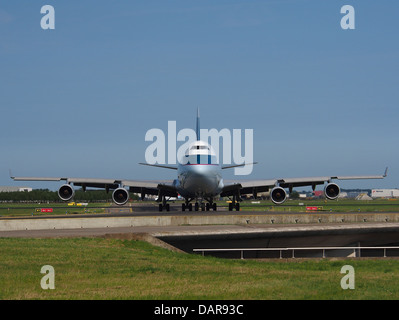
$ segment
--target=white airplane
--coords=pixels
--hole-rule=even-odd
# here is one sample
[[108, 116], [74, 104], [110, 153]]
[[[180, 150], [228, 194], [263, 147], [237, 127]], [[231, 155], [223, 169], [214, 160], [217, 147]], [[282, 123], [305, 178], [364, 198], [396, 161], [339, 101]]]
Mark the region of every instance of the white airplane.
[[256, 198], [258, 193], [270, 191], [271, 201], [276, 204], [282, 204], [287, 198], [286, 188], [291, 192], [294, 187], [311, 186], [314, 191], [316, 186], [325, 184], [324, 193], [326, 198], [332, 200], [336, 199], [340, 192], [340, 187], [331, 180], [382, 179], [387, 176], [387, 167], [383, 175], [365, 176], [333, 176], [298, 178], [280, 178], [264, 180], [223, 180], [221, 170], [241, 166], [246, 164], [222, 166], [216, 161], [216, 155], [211, 146], [206, 142], [199, 140], [199, 113], [197, 113], [197, 124], [196, 128], [197, 140], [191, 144], [185, 154], [185, 161], [180, 161], [177, 166], [172, 166], [140, 163], [144, 165], [177, 170], [177, 179], [162, 181], [145, 181], [121, 179], [73, 178], [65, 177], [20, 177], [10, 176], [15, 181], [67, 181], [58, 190], [59, 197], [64, 201], [70, 201], [74, 196], [74, 189], [71, 185], [80, 186], [85, 191], [87, 187], [102, 188], [108, 191], [113, 189], [112, 198], [116, 205], [125, 205], [129, 199], [129, 192], [141, 194], [142, 200], [147, 195], [158, 195], [159, 211], [170, 210], [168, 199], [180, 195], [185, 199], [181, 210], [193, 210], [192, 203], [195, 199], [194, 210], [218, 210], [214, 201], [214, 197], [228, 197], [232, 200], [229, 204], [229, 211], [235, 210], [239, 211], [240, 207], [241, 195], [252, 194]]

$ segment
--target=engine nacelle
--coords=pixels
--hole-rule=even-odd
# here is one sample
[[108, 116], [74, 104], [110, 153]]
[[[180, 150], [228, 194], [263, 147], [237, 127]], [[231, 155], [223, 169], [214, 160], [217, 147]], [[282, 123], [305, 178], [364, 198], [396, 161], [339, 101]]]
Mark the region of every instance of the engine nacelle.
[[126, 189], [122, 188], [118, 188], [113, 192], [112, 197], [112, 198], [115, 204], [120, 205], [122, 205], [126, 204], [129, 199], [129, 193]]
[[279, 187], [274, 187], [270, 193], [270, 196], [273, 203], [277, 204], [281, 204], [285, 201], [287, 196], [286, 192], [283, 188]]
[[73, 188], [68, 184], [64, 184], [59, 188], [58, 193], [59, 198], [64, 201], [68, 201], [72, 199], [74, 196], [75, 192]]
[[334, 183], [330, 183], [325, 186], [324, 191], [325, 197], [330, 200], [334, 200], [338, 198], [340, 191], [340, 189], [338, 185]]

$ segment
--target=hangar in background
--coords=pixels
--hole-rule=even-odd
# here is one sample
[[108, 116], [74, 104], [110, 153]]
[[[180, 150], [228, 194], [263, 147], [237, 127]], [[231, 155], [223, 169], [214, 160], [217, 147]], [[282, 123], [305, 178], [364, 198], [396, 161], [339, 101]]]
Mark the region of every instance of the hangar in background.
[[399, 198], [399, 189], [373, 189], [371, 193], [371, 197], [374, 198]]

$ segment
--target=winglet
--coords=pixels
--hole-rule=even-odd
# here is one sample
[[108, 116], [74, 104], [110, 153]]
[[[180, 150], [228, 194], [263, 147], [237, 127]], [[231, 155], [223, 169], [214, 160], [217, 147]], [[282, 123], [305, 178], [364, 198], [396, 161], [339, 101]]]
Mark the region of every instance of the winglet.
[[387, 166], [383, 175], [384, 178], [387, 177], [388, 168]]
[[10, 168], [9, 170], [9, 174], [10, 178], [14, 180], [15, 176], [12, 175], [12, 172]]

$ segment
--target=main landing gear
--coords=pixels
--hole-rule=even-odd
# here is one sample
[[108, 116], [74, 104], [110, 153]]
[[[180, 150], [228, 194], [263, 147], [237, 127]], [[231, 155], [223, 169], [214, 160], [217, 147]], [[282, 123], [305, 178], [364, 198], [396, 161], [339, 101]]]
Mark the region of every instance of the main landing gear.
[[229, 211], [233, 211], [235, 209], [236, 211], [240, 211], [240, 204], [237, 200], [237, 196], [233, 195], [233, 198], [231, 203], [229, 203]]
[[166, 211], [170, 211], [170, 207], [169, 202], [168, 204], [165, 196], [162, 196], [162, 203], [159, 204], [159, 211], [162, 212], [164, 208]]
[[209, 202], [206, 203], [202, 202], [202, 199], [196, 199], [197, 200], [194, 205], [194, 207], [192, 203], [189, 202], [193, 200], [194, 199], [186, 199], [184, 203], [182, 203], [182, 211], [184, 211], [187, 209], [190, 211], [199, 211], [201, 208], [201, 211], [209, 211], [212, 209], [213, 211], [217, 211], [217, 206], [215, 202], [214, 203], [212, 199], [205, 199]]

